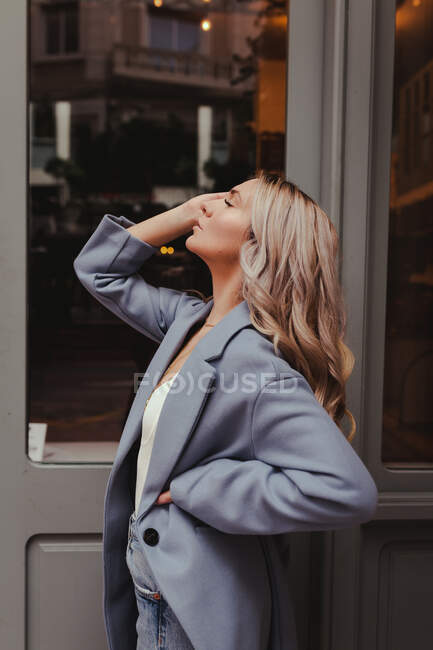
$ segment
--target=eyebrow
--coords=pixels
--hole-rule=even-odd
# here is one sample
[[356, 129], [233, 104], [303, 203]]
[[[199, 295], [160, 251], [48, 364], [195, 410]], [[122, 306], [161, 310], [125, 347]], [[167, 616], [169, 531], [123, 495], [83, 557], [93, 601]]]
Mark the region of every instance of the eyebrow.
[[240, 202], [242, 202], [241, 199], [241, 195], [239, 191], [235, 189], [231, 189], [229, 192], [230, 195], [237, 195], [237, 198], [238, 196]]

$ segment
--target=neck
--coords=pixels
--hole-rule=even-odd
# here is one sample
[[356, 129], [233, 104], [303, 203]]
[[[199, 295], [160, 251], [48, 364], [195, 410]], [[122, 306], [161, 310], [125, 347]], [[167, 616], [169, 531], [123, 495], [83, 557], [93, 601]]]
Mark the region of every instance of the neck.
[[207, 317], [205, 322], [211, 324], [215, 324], [221, 320], [224, 316], [243, 300], [241, 292], [241, 270], [238, 264], [233, 270], [225, 268], [220, 270], [212, 270], [213, 304], [212, 308]]

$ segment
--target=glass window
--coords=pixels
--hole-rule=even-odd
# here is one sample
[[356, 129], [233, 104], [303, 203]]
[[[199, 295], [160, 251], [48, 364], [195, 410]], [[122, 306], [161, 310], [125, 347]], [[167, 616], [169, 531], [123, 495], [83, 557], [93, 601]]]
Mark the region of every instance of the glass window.
[[385, 352], [382, 460], [388, 466], [403, 466], [431, 467], [433, 463], [433, 402], [431, 390], [433, 383], [433, 136], [432, 128], [433, 108], [433, 0], [413, 1], [399, 0], [396, 9], [396, 24], [390, 197]]
[[78, 23], [78, 4], [76, 0], [70, 0], [62, 2], [56, 0], [46, 4], [42, 4], [33, 2], [34, 5], [38, 4], [39, 9], [43, 12], [42, 17], [45, 30], [45, 54], [52, 55], [59, 54], [76, 53], [78, 50], [78, 38], [79, 34]]
[[65, 45], [65, 52], [69, 53], [78, 51], [78, 8], [73, 6], [65, 10], [64, 17]]
[[60, 52], [60, 31], [61, 25], [60, 14], [57, 12], [53, 12], [49, 11], [51, 12], [47, 12], [45, 21], [46, 37], [46, 54], [56, 54]]
[[173, 45], [173, 22], [172, 18], [166, 17], [150, 16], [150, 47], [158, 49], [172, 49]]
[[[165, 16], [160, 16], [153, 14], [149, 16], [150, 34], [150, 41], [151, 47], [165, 49], [181, 51], [198, 51], [200, 43], [200, 24], [199, 19], [189, 20], [181, 17]], [[181, 11], [175, 12], [182, 15]]]
[[[32, 458], [43, 462], [88, 462], [112, 460], [140, 378], [158, 346], [113, 315], [86, 291], [75, 275], [72, 262], [106, 213], [125, 216], [134, 221], [146, 219], [203, 192], [226, 190], [245, 179], [259, 167], [275, 172], [284, 170], [286, 47], [286, 6], [271, 7], [269, 2], [197, 4], [196, 9], [172, 9], [134, 0], [42, 3], [32, 0], [30, 34], [33, 41], [30, 81], [29, 258], [29, 452]], [[150, 284], [183, 290], [197, 289], [207, 296], [211, 294], [210, 276], [204, 263], [184, 247], [185, 235], [170, 243], [172, 253], [162, 247], [140, 271]], [[79, 44], [81, 57], [42, 57], [76, 50]], [[46, 24], [46, 53], [40, 46], [40, 24]]]
[[180, 20], [177, 23], [177, 49], [181, 51], [197, 51], [199, 46], [199, 24], [196, 22], [191, 22]]

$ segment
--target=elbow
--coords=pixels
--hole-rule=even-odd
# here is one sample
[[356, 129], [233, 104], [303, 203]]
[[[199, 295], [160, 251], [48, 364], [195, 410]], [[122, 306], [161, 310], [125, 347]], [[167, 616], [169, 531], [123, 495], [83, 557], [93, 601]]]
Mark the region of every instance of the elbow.
[[73, 268], [76, 275], [80, 282], [83, 282], [84, 273], [80, 263], [80, 255], [78, 255], [73, 261]]
[[73, 261], [73, 268], [76, 275], [81, 284], [89, 291], [94, 292], [93, 286], [94, 282], [94, 274], [90, 273], [86, 269], [85, 264], [81, 258], [81, 253]]
[[357, 495], [352, 504], [353, 510], [354, 523], [357, 524], [366, 523], [374, 518], [378, 507], [378, 490], [374, 480], [371, 478], [358, 490]]

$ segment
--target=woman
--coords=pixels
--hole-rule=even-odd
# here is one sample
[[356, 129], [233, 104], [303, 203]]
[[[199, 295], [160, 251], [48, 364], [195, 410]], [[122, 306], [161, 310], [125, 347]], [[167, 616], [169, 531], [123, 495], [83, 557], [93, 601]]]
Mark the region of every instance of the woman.
[[[102, 303], [130, 325], [160, 345], [138, 389], [119, 444], [106, 491], [104, 509], [104, 615], [110, 650], [128, 650], [160, 647], [178, 650], [293, 650], [297, 648], [295, 624], [284, 564], [284, 533], [344, 528], [372, 519], [377, 505], [377, 486], [350, 443], [356, 428], [345, 403], [345, 385], [354, 361], [343, 341], [345, 319], [336, 261], [338, 242], [336, 232], [326, 214], [295, 184], [261, 172], [227, 192], [200, 195], [175, 208], [137, 224], [123, 217], [105, 215], [73, 264], [80, 281]], [[158, 246], [192, 230], [185, 247], [205, 261], [212, 275], [213, 295], [206, 301], [184, 292], [149, 285], [136, 271], [158, 250]], [[347, 438], [340, 427], [346, 413], [353, 424]]]

